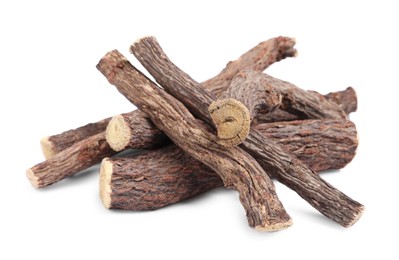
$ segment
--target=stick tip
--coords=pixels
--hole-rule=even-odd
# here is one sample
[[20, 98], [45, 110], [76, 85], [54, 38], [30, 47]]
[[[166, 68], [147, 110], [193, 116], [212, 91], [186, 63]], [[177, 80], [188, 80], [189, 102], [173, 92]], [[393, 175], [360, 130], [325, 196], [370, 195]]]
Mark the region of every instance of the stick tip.
[[359, 208], [359, 211], [355, 214], [354, 215], [353, 220], [351, 221], [346, 225], [344, 227], [348, 228], [355, 224], [362, 216], [365, 210], [365, 208], [362, 204]]
[[38, 189], [40, 188], [39, 179], [35, 174], [33, 170], [32, 169], [28, 169], [26, 172], [26, 175], [29, 181], [32, 185], [34, 188]]
[[105, 208], [110, 209], [111, 205], [111, 195], [112, 191], [111, 186], [111, 180], [113, 169], [112, 163], [109, 160], [109, 158], [104, 158], [102, 161], [100, 169], [100, 177], [99, 181], [100, 191], [100, 198]]
[[115, 115], [110, 121], [106, 129], [106, 140], [112, 149], [116, 151], [121, 151], [127, 147], [130, 141], [132, 133], [130, 128], [128, 124], [122, 115]]
[[282, 222], [266, 225], [260, 225], [255, 227], [255, 230], [263, 232], [273, 232], [286, 229], [287, 228], [291, 226], [292, 226], [293, 222], [291, 218], [289, 218], [286, 222]]
[[45, 157], [46, 160], [49, 159], [55, 155], [57, 153], [54, 150], [54, 148], [53, 143], [48, 139], [51, 137], [47, 136], [43, 138], [40, 141], [42, 152]]

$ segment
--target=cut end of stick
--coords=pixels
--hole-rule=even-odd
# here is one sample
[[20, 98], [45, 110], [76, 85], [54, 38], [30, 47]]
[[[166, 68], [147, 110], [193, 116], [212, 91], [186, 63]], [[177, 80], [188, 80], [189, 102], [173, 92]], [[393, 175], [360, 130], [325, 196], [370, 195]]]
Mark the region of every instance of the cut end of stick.
[[114, 151], [121, 151], [126, 148], [130, 141], [131, 135], [131, 130], [128, 123], [125, 121], [123, 116], [121, 115], [115, 115], [111, 120], [108, 125], [106, 129], [106, 140], [110, 146]]
[[26, 172], [26, 175], [29, 181], [32, 185], [33, 187], [37, 189], [41, 188], [39, 182], [39, 178], [36, 176], [35, 175], [32, 169], [28, 169]]
[[238, 145], [245, 140], [249, 133], [250, 129], [250, 114], [248, 108], [238, 101], [229, 97], [228, 99], [223, 99], [212, 102], [208, 109], [211, 117], [217, 129], [217, 135], [221, 144], [227, 147], [232, 147]]
[[113, 169], [112, 163], [107, 159], [109, 158], [104, 158], [102, 161], [100, 169], [100, 178], [99, 182], [100, 192], [100, 198], [105, 208], [109, 209], [111, 206], [111, 191], [112, 193], [111, 184], [111, 180]]
[[343, 227], [347, 228], [351, 227], [353, 225], [360, 219], [363, 214], [365, 210], [365, 207], [362, 205], [360, 208], [358, 213], [354, 215], [354, 219], [346, 225]]
[[287, 228], [291, 226], [292, 226], [293, 222], [292, 219], [290, 219], [286, 222], [282, 223], [278, 223], [270, 225], [264, 226], [257, 226], [256, 225], [255, 230], [263, 232], [273, 232], [286, 229]]
[[54, 150], [53, 143], [49, 140], [49, 136], [42, 138], [40, 141], [42, 152], [45, 157], [46, 160], [51, 158], [57, 153]]

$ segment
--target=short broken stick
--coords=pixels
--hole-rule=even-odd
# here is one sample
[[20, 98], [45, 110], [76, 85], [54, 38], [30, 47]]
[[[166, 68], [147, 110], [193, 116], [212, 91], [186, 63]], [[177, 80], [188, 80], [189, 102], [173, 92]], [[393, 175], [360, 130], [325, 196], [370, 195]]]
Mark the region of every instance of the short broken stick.
[[[142, 154], [133, 156], [108, 158], [103, 160], [100, 171], [100, 192], [102, 201], [105, 207], [128, 210], [154, 210], [195, 196], [214, 188], [223, 186], [223, 182], [214, 171], [197, 160], [185, 153], [173, 144], [156, 150], [146, 151]], [[353, 159], [358, 142], [355, 124], [349, 121], [339, 120], [304, 120], [298, 121], [267, 124], [259, 125], [257, 129], [289, 150], [314, 170], [337, 169], [343, 167]]]
[[105, 139], [105, 132], [100, 133], [82, 140], [65, 149], [49, 159], [32, 167], [33, 168], [28, 169], [26, 173], [29, 180], [35, 188], [42, 188], [48, 186], [74, 174], [95, 164], [100, 162], [105, 157], [114, 155], [116, 152], [110, 148]]
[[[261, 135], [261, 134], [252, 128], [247, 138], [240, 146], [255, 158], [266, 171], [278, 180], [292, 189], [322, 214], [343, 226], [348, 227], [354, 224], [361, 216], [364, 210], [364, 206], [346, 195], [325, 181], [313, 171], [279, 145], [275, 144], [272, 140]], [[212, 93], [204, 89], [188, 75], [171, 62], [160, 46], [155, 37], [145, 37], [135, 42], [131, 47], [130, 50], [140, 62], [163, 88], [177, 98], [184, 104], [199, 118], [209, 125], [213, 125], [207, 109], [215, 97]], [[326, 113], [325, 111], [320, 111], [320, 115]]]
[[59, 134], [45, 137], [41, 139], [41, 145], [42, 151], [46, 159], [49, 159], [58, 153], [62, 151], [76, 143], [86, 138], [102, 132], [103, 132], [106, 127], [111, 119], [112, 118], [107, 118], [100, 121], [93, 123], [88, 124], [75, 129], [69, 130]]
[[228, 88], [216, 100], [211, 103], [208, 109], [213, 122], [217, 130], [218, 139], [221, 144], [227, 147], [231, 147], [240, 144], [248, 136], [252, 120], [257, 114], [262, 113], [266, 114], [276, 109], [281, 103], [282, 95], [274, 90], [272, 86], [264, 83], [256, 71], [248, 69], [237, 74], [232, 80]]
[[174, 143], [185, 151], [191, 156], [213, 169], [223, 179], [224, 185], [228, 188], [234, 188], [239, 192], [240, 200], [246, 211], [249, 225], [259, 230], [272, 231], [284, 229], [291, 225], [292, 221], [279, 200], [276, 194], [273, 182], [267, 176], [255, 160], [238, 147], [227, 149], [217, 143], [216, 138], [204, 125], [199, 123], [181, 103], [161, 89], [130, 64], [118, 51], [115, 50], [106, 54], [100, 61], [97, 66], [111, 84], [115, 85], [122, 94], [149, 116], [155, 125], [166, 134]]

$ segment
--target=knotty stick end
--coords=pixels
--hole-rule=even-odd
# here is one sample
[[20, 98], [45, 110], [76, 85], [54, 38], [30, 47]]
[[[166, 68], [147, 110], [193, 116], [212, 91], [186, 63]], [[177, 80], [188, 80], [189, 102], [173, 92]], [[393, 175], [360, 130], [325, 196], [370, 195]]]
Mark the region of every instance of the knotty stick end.
[[121, 115], [115, 115], [111, 120], [108, 125], [106, 129], [106, 140], [112, 149], [116, 151], [122, 151], [129, 143], [132, 134], [129, 125], [124, 119], [125, 118]]
[[57, 153], [54, 150], [53, 143], [49, 140], [49, 136], [42, 138], [40, 141], [42, 152], [45, 157], [46, 160], [49, 159], [55, 155]]
[[275, 223], [271, 225], [263, 226], [257, 226], [256, 225], [255, 230], [263, 232], [273, 232], [286, 229], [287, 228], [291, 226], [292, 226], [293, 222], [291, 218], [289, 220], [283, 223]]
[[39, 178], [37, 177], [32, 169], [28, 169], [26, 172], [26, 175], [29, 181], [32, 185], [33, 187], [37, 189], [41, 188], [41, 185], [39, 183]]
[[222, 99], [212, 102], [208, 109], [211, 117], [217, 129], [217, 133], [219, 140], [221, 144], [227, 147], [232, 147], [238, 145], [248, 136], [250, 128], [250, 114], [248, 109], [240, 102], [235, 99], [229, 98], [225, 99]]

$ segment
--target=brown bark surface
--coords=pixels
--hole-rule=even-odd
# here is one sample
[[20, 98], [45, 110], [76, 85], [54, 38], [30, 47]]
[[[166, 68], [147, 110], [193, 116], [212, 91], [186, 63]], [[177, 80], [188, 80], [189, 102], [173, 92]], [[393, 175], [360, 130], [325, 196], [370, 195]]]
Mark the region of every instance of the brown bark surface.
[[356, 111], [357, 109], [357, 96], [355, 91], [352, 87], [348, 87], [348, 88], [342, 91], [335, 92], [331, 92], [324, 96], [327, 98], [327, 99], [334, 102], [340, 106], [342, 110], [349, 114]]
[[357, 133], [355, 124], [348, 120], [337, 120], [328, 119], [324, 120], [303, 120], [287, 122], [280, 122], [261, 124], [254, 127], [261, 133], [283, 147], [294, 155], [312, 170], [317, 172], [330, 169], [340, 169], [346, 166], [355, 156], [358, 143]]
[[101, 131], [101, 133], [91, 136], [76, 143], [47, 160], [27, 170], [27, 176], [32, 185], [36, 188], [42, 188], [48, 186], [74, 174], [95, 164], [100, 162], [105, 157], [114, 155], [116, 152], [110, 148], [105, 139], [105, 133]]
[[[318, 210], [324, 215], [345, 227], [350, 226], [356, 222], [362, 214], [364, 210], [364, 206], [349, 197], [329, 184], [309, 168], [279, 145], [275, 144], [271, 139], [265, 137], [252, 128], [247, 138], [240, 146], [255, 158], [265, 170], [281, 182], [295, 191], [310, 204]], [[182, 71], [171, 62], [163, 51], [154, 37], [145, 37], [136, 42], [131, 46], [130, 50], [160, 85], [167, 91], [177, 98], [183, 103], [196, 115], [201, 119], [208, 124], [212, 124], [209, 114], [207, 109], [215, 97], [212, 93], [204, 89], [188, 75]]]
[[263, 80], [256, 71], [248, 69], [237, 74], [232, 80], [228, 88], [220, 95], [218, 99], [212, 102], [208, 109], [213, 122], [217, 130], [217, 134], [219, 138], [219, 142], [227, 147], [231, 147], [240, 144], [246, 138], [249, 133], [250, 126], [253, 119], [258, 113], [268, 113], [272, 111], [280, 105], [282, 97], [278, 92], [274, 90], [272, 86], [264, 83]]
[[247, 218], [250, 226], [260, 230], [271, 231], [283, 229], [291, 225], [292, 221], [277, 197], [273, 183], [256, 161], [240, 148], [227, 149], [216, 142], [216, 138], [204, 125], [199, 123], [181, 103], [152, 82], [136, 69], [117, 51], [112, 51], [102, 58], [97, 66], [111, 84], [115, 85], [122, 94], [149, 116], [155, 125], [161, 130], [178, 146], [190, 155], [214, 170], [222, 179], [225, 187], [236, 189], [239, 193], [240, 200], [246, 211]]
[[202, 83], [202, 86], [217, 95], [221, 94], [229, 85], [234, 76], [241, 71], [248, 69], [250, 69], [261, 72], [263, 71], [272, 64], [288, 57], [294, 57], [298, 54], [295, 48], [294, 50], [295, 40], [296, 39], [280, 36], [260, 43], [239, 57], [237, 60], [229, 62], [223, 70], [216, 76]]
[[327, 99], [322, 95], [314, 91], [307, 91], [300, 88], [291, 83], [275, 78], [263, 73], [258, 72], [259, 77], [263, 78], [263, 83], [272, 85], [282, 96], [282, 103], [280, 107], [281, 109], [297, 116], [301, 119], [345, 119], [346, 115], [342, 109], [335, 103]]
[[[182, 201], [217, 187], [223, 186], [223, 182], [217, 174], [199, 161], [188, 155], [173, 144], [163, 148], [151, 151], [147, 151], [143, 154], [121, 158], [108, 158], [103, 161], [100, 173], [100, 183], [101, 191], [106, 192], [103, 187], [110, 186], [109, 194], [102, 194], [103, 203], [108, 208], [113, 208], [129, 210], [153, 210]], [[342, 168], [353, 159], [357, 145], [357, 135], [355, 126], [351, 121], [335, 120], [305, 120], [286, 123], [263, 124], [258, 126], [258, 130], [270, 137], [289, 150], [315, 171]]]
[[50, 159], [52, 157], [56, 154], [62, 151], [76, 143], [90, 136], [103, 132], [111, 118], [107, 118], [100, 121], [82, 126], [78, 128], [69, 130], [62, 133], [46, 137], [41, 140], [41, 145], [42, 151], [46, 159]]
[[[199, 161], [190, 156], [175, 145], [170, 145], [160, 149], [151, 151], [147, 151], [143, 154], [131, 157], [123, 158], [108, 158], [103, 160], [100, 172], [100, 187], [102, 200], [106, 208], [111, 208], [130, 210], [154, 210], [183, 200], [200, 194], [217, 187], [223, 186], [223, 181], [216, 173]], [[110, 187], [110, 194], [104, 194], [106, 186]]]

